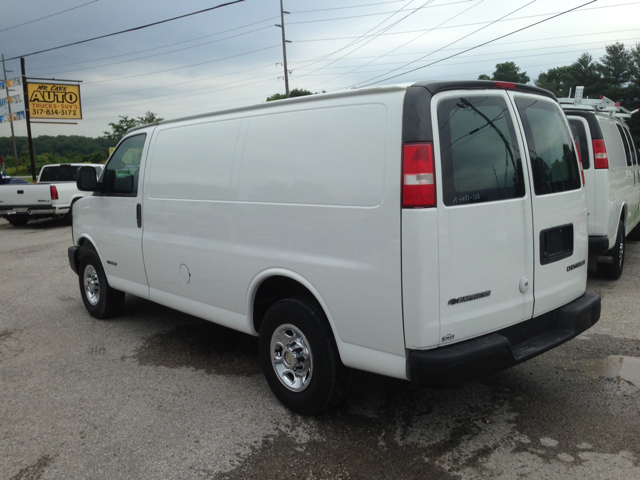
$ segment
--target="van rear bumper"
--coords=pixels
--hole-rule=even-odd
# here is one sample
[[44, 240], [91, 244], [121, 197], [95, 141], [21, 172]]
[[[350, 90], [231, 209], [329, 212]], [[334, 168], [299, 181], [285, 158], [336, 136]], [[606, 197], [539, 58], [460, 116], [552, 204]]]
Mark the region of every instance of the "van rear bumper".
[[541, 354], [566, 342], [593, 326], [600, 319], [601, 299], [599, 295], [587, 292], [576, 300], [553, 311], [540, 316], [487, 335], [448, 346], [431, 350], [410, 350], [407, 356], [409, 380], [432, 386], [454, 386], [511, 367]]

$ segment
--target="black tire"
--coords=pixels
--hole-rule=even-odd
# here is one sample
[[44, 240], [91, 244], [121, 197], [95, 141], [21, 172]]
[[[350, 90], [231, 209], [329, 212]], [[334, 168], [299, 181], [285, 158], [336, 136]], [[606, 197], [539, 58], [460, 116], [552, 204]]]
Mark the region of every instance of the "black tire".
[[627, 240], [638, 241], [640, 241], [640, 224], [638, 224], [629, 234], [627, 237]]
[[104, 270], [97, 253], [92, 247], [84, 247], [80, 250], [78, 275], [81, 294], [83, 302], [88, 312], [94, 317], [100, 319], [105, 319], [114, 316], [122, 310], [125, 298], [125, 293], [114, 289], [109, 286]]
[[266, 313], [260, 329], [259, 346], [261, 361], [266, 379], [273, 393], [284, 406], [296, 413], [304, 415], [314, 415], [337, 404], [346, 397], [350, 378], [350, 370], [343, 365], [340, 359], [336, 344], [327, 320], [320, 307], [310, 299], [302, 298], [291, 298], [279, 301], [270, 307]]
[[22, 226], [26, 225], [30, 217], [26, 216], [20, 216], [12, 215], [7, 217], [8, 222], [13, 226]]
[[616, 242], [613, 248], [604, 255], [612, 258], [612, 263], [597, 262], [597, 271], [599, 275], [605, 278], [613, 280], [619, 279], [623, 271], [625, 254], [625, 231], [623, 222], [620, 220], [616, 237]]

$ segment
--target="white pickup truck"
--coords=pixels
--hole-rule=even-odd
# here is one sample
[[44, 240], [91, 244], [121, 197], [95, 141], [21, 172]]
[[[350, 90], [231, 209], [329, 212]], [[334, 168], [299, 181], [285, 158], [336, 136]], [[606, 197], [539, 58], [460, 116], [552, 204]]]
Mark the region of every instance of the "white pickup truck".
[[0, 186], [0, 216], [7, 219], [13, 226], [23, 226], [31, 219], [51, 217], [61, 217], [71, 223], [72, 207], [73, 203], [88, 194], [78, 190], [76, 184], [76, 176], [78, 168], [84, 166], [94, 167], [98, 176], [101, 174], [104, 165], [82, 163], [78, 164], [56, 164], [43, 166], [37, 180], [37, 184], [30, 185], [12, 184]]

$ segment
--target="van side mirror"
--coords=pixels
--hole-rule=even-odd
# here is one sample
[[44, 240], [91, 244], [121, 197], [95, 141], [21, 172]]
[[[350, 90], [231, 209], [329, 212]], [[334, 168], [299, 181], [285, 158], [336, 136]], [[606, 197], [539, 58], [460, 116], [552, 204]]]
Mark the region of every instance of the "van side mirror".
[[78, 190], [83, 191], [88, 191], [95, 192], [100, 190], [98, 184], [97, 178], [96, 171], [94, 167], [87, 166], [83, 166], [78, 168], [77, 178], [76, 182]]

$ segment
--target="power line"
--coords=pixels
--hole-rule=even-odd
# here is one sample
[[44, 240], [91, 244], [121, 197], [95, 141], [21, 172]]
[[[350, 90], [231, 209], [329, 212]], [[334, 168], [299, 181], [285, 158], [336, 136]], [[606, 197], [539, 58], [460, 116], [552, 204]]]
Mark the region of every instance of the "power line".
[[392, 0], [390, 1], [374, 3], [365, 4], [349, 6], [341, 7], [328, 8], [324, 9], [306, 10], [291, 12], [293, 14], [313, 13], [318, 12], [338, 10], [346, 9], [359, 8], [368, 6], [372, 6], [385, 4], [402, 2], [406, 2], [408, 0]]
[[223, 38], [214, 40], [196, 45], [191, 46], [155, 54], [122, 61], [99, 65], [57, 72], [49, 74], [55, 76], [65, 73], [74, 72], [85, 70], [89, 70], [107, 67], [115, 65], [137, 61], [169, 54], [215, 43], [229, 39], [263, 30], [273, 28], [270, 26], [266, 26], [257, 29]]
[[84, 4], [74, 7], [52, 14], [20, 24], [10, 27], [5, 28], [0, 30], [2, 32], [16, 28], [33, 23], [49, 18], [74, 10], [93, 3], [95, 3], [99, 0], [93, 0]]
[[[185, 95], [182, 93], [174, 94], [174, 97], [166, 100], [171, 100], [187, 98], [195, 96], [203, 95], [232, 89], [256, 84], [264, 82], [264, 76], [259, 77], [253, 77], [260, 79], [250, 83], [230, 82], [222, 85], [232, 85], [228, 87], [220, 89], [216, 87], [211, 90], [199, 93], [189, 95]], [[148, 104], [149, 100], [148, 98], [136, 103], [128, 102], [113, 102], [106, 105], [116, 105], [122, 103], [126, 103], [127, 106], [143, 105]], [[99, 108], [91, 109], [97, 111], [115, 108], [122, 108], [118, 106], [112, 106], [114, 107]], [[276, 78], [272, 75], [269, 75], [273, 78]], [[248, 79], [244, 81], [248, 81], [253, 79]]]
[[[222, 31], [216, 33], [178, 42], [171, 43], [165, 45], [137, 51], [131, 52], [124, 54], [115, 55], [87, 61], [67, 63], [68, 64], [60, 64], [53, 66], [31, 68], [30, 71], [34, 71], [49, 70], [47, 69], [83, 64], [116, 58], [148, 52], [195, 41], [219, 35], [244, 28], [256, 25], [261, 23], [270, 22], [275, 19], [279, 18], [279, 16], [273, 16], [259, 21]], [[194, 45], [196, 47], [204, 44]]]
[[[306, 66], [310, 66], [314, 64], [324, 60], [331, 56], [356, 44], [360, 42], [364, 39], [367, 34], [373, 31], [389, 20], [394, 16], [399, 13], [403, 11], [408, 11], [404, 6], [394, 12], [389, 16], [385, 19], [377, 24], [355, 40], [351, 42], [337, 50], [327, 55], [320, 57], [312, 62]], [[383, 32], [396, 25], [405, 19], [410, 15], [419, 9], [427, 5], [433, 1], [433, 0], [425, 2], [422, 6], [417, 9], [413, 9], [413, 11], [398, 21], [382, 29]], [[334, 63], [340, 59], [331, 61], [330, 65]], [[342, 58], [351, 53], [356, 50], [354, 50], [340, 58]], [[415, 0], [411, 0], [409, 4], [413, 2]], [[327, 64], [325, 66], [320, 68], [326, 68]]]
[[[269, 63], [269, 64], [256, 67], [208, 77], [199, 78], [195, 80], [185, 81], [181, 82], [181, 85], [213, 80], [218, 78], [245, 73], [251, 71], [260, 70], [269, 67], [273, 68], [275, 63]], [[154, 90], [163, 89], [169, 87], [175, 88], [175, 82], [155, 87], [150, 87], [137, 90], [127, 91], [118, 91], [114, 93], [101, 95], [87, 96], [82, 97], [86, 100], [91, 99], [115, 96], [120, 96], [134, 93], [147, 92]]]
[[[593, 3], [598, 0], [590, 0], [590, 1], [579, 6], [570, 9], [529, 25], [500, 36], [467, 49], [463, 51], [433, 62], [390, 77], [363, 85], [360, 88], [380, 83], [427, 67], [473, 50], [488, 44], [519, 32], [563, 15], [581, 8], [586, 5]], [[412, 64], [420, 60], [425, 57], [421, 57], [411, 62], [408, 62], [405, 66]], [[365, 81], [366, 82], [370, 81], [385, 75], [385, 74], [377, 76]], [[388, 72], [386, 75], [401, 68], [399, 67]], [[364, 82], [359, 82], [351, 86], [353, 87]]]
[[7, 59], [8, 60], [14, 60], [20, 58], [34, 55], [55, 50], [89, 42], [96, 40], [131, 32], [147, 28], [179, 19], [199, 14], [245, 1], [243, 0], [234, 0], [229, 2], [205, 9], [187, 14], [140, 26], [92, 38], [42, 50], [26, 54], [20, 55]]
[[[372, 6], [385, 4], [403, 2], [408, 0], [391, 0], [391, 1], [375, 3], [366, 4], [350, 6], [329, 8], [323, 9], [308, 10], [291, 12], [293, 14], [311, 13], [318, 12], [338, 10], [347, 9], [358, 8], [368, 6]], [[458, 0], [460, 1], [451, 2], [442, 4], [434, 5], [434, 7], [441, 6], [448, 6], [453, 5], [459, 3], [467, 3], [474, 0]]]
[[[350, 16], [342, 17], [337, 17], [325, 19], [312, 20], [292, 22], [287, 23], [291, 25], [298, 24], [303, 24], [325, 22], [329, 21], [344, 20], [374, 16], [385, 15], [390, 13], [395, 14], [397, 12], [386, 11], [388, 12], [382, 12]], [[429, 7], [420, 7], [413, 9], [407, 9], [403, 11], [410, 12], [419, 10], [423, 8], [435, 8], [445, 6], [449, 6], [453, 4], [460, 3], [467, 3], [475, 0], [461, 0], [461, 1], [448, 4], [441, 4], [433, 5]]]
[[187, 68], [213, 63], [254, 53], [282, 46], [279, 44], [266, 47], [239, 54], [233, 55], [212, 60], [168, 69], [140, 74], [123, 77], [119, 77], [91, 82], [84, 82], [84, 85], [103, 83], [119, 80], [142, 77], [143, 76], [154, 75], [160, 73], [165, 73], [170, 71], [181, 70]]
[[[551, 47], [540, 47], [522, 50], [478, 54], [465, 56], [465, 58], [493, 56], [494, 58], [479, 60], [465, 63], [478, 63], [497, 60], [501, 60], [507, 57], [514, 59], [525, 58], [533, 56], [551, 55], [555, 55], [567, 53], [572, 53], [584, 51], [584, 49], [576, 50], [568, 50], [558, 51], [528, 55], [518, 55], [519, 52], [528, 52], [541, 50], [545, 50], [553, 48], [561, 48], [557, 46]], [[602, 45], [603, 42], [589, 42], [566, 45], [563, 47], [577, 47], [585, 45]], [[373, 66], [386, 66], [402, 64], [406, 66], [406, 62], [391, 62], [378, 64]], [[639, 41], [640, 37], [632, 37], [623, 39], [617, 38], [610, 41]], [[335, 69], [340, 69], [355, 68], [355, 65], [347, 65], [349, 66], [332, 67]], [[321, 73], [315, 75], [335, 75], [336, 71], [331, 73]], [[462, 50], [458, 48], [444, 49], [440, 51]], [[462, 65], [463, 63], [448, 63], [447, 66], [452, 65]], [[600, 47], [595, 50], [601, 50], [606, 47]], [[297, 68], [298, 71], [306, 69], [305, 68]], [[500, 57], [494, 57], [499, 53]], [[631, 30], [637, 32], [637, 29]], [[542, 41], [547, 39], [538, 39]], [[363, 57], [367, 59], [372, 57]]]
[[[436, 27], [434, 29], [439, 27], [460, 16], [472, 9], [483, 3], [484, 0], [480, 0], [480, 1], [476, 3], [470, 7], [460, 12], [446, 20], [441, 23]], [[429, 30], [419, 36], [414, 38], [408, 42], [405, 43], [385, 54], [380, 56], [373, 60], [363, 65], [363, 67], [393, 52], [418, 39], [430, 32], [432, 30]], [[346, 75], [361, 68], [362, 67], [358, 67], [353, 70], [349, 72], [343, 73], [340, 77]], [[322, 84], [317, 84], [313, 86], [321, 85]], [[321, 83], [325, 83], [327, 82], [323, 82]], [[338, 76], [336, 79], [339, 78]], [[523, 8], [525, 7], [520, 7]], [[484, 28], [486, 27], [481, 27]]]
[[[296, 40], [296, 43], [317, 42], [321, 42], [337, 40], [344, 40], [356, 38], [360, 38], [355, 36], [351, 36], [349, 37], [343, 37], [321, 38], [302, 40]], [[434, 28], [428, 28], [430, 29], [408, 30], [397, 32], [392, 32], [380, 34], [380, 36], [397, 35], [402, 35], [414, 33], [428, 32], [434, 30]], [[569, 38], [581, 36], [593, 36], [595, 33], [589, 33], [587, 34], [581, 34], [553, 37], [549, 37], [540, 39], [536, 38], [536, 41]], [[600, 34], [619, 33], [631, 31], [636, 31], [639, 29], [627, 29], [625, 30], [618, 30], [602, 32], [596, 32]], [[532, 40], [523, 40], [525, 41], [520, 41], [505, 43], [498, 43], [491, 46], [510, 45], [516, 43], [530, 43]], [[448, 29], [463, 26], [469, 26], [467, 25], [457, 25], [455, 26], [442, 27], [439, 29]], [[506, 19], [503, 21], [508, 21], [525, 18], [523, 17], [518, 17], [514, 19]], [[373, 58], [374, 56], [368, 57], [353, 57], [356, 58]], [[294, 62], [293, 63], [305, 63], [305, 61]], [[405, 54], [394, 54], [397, 55], [407, 55]], [[485, 24], [489, 22], [481, 22]], [[477, 25], [477, 23], [472, 25]]]

